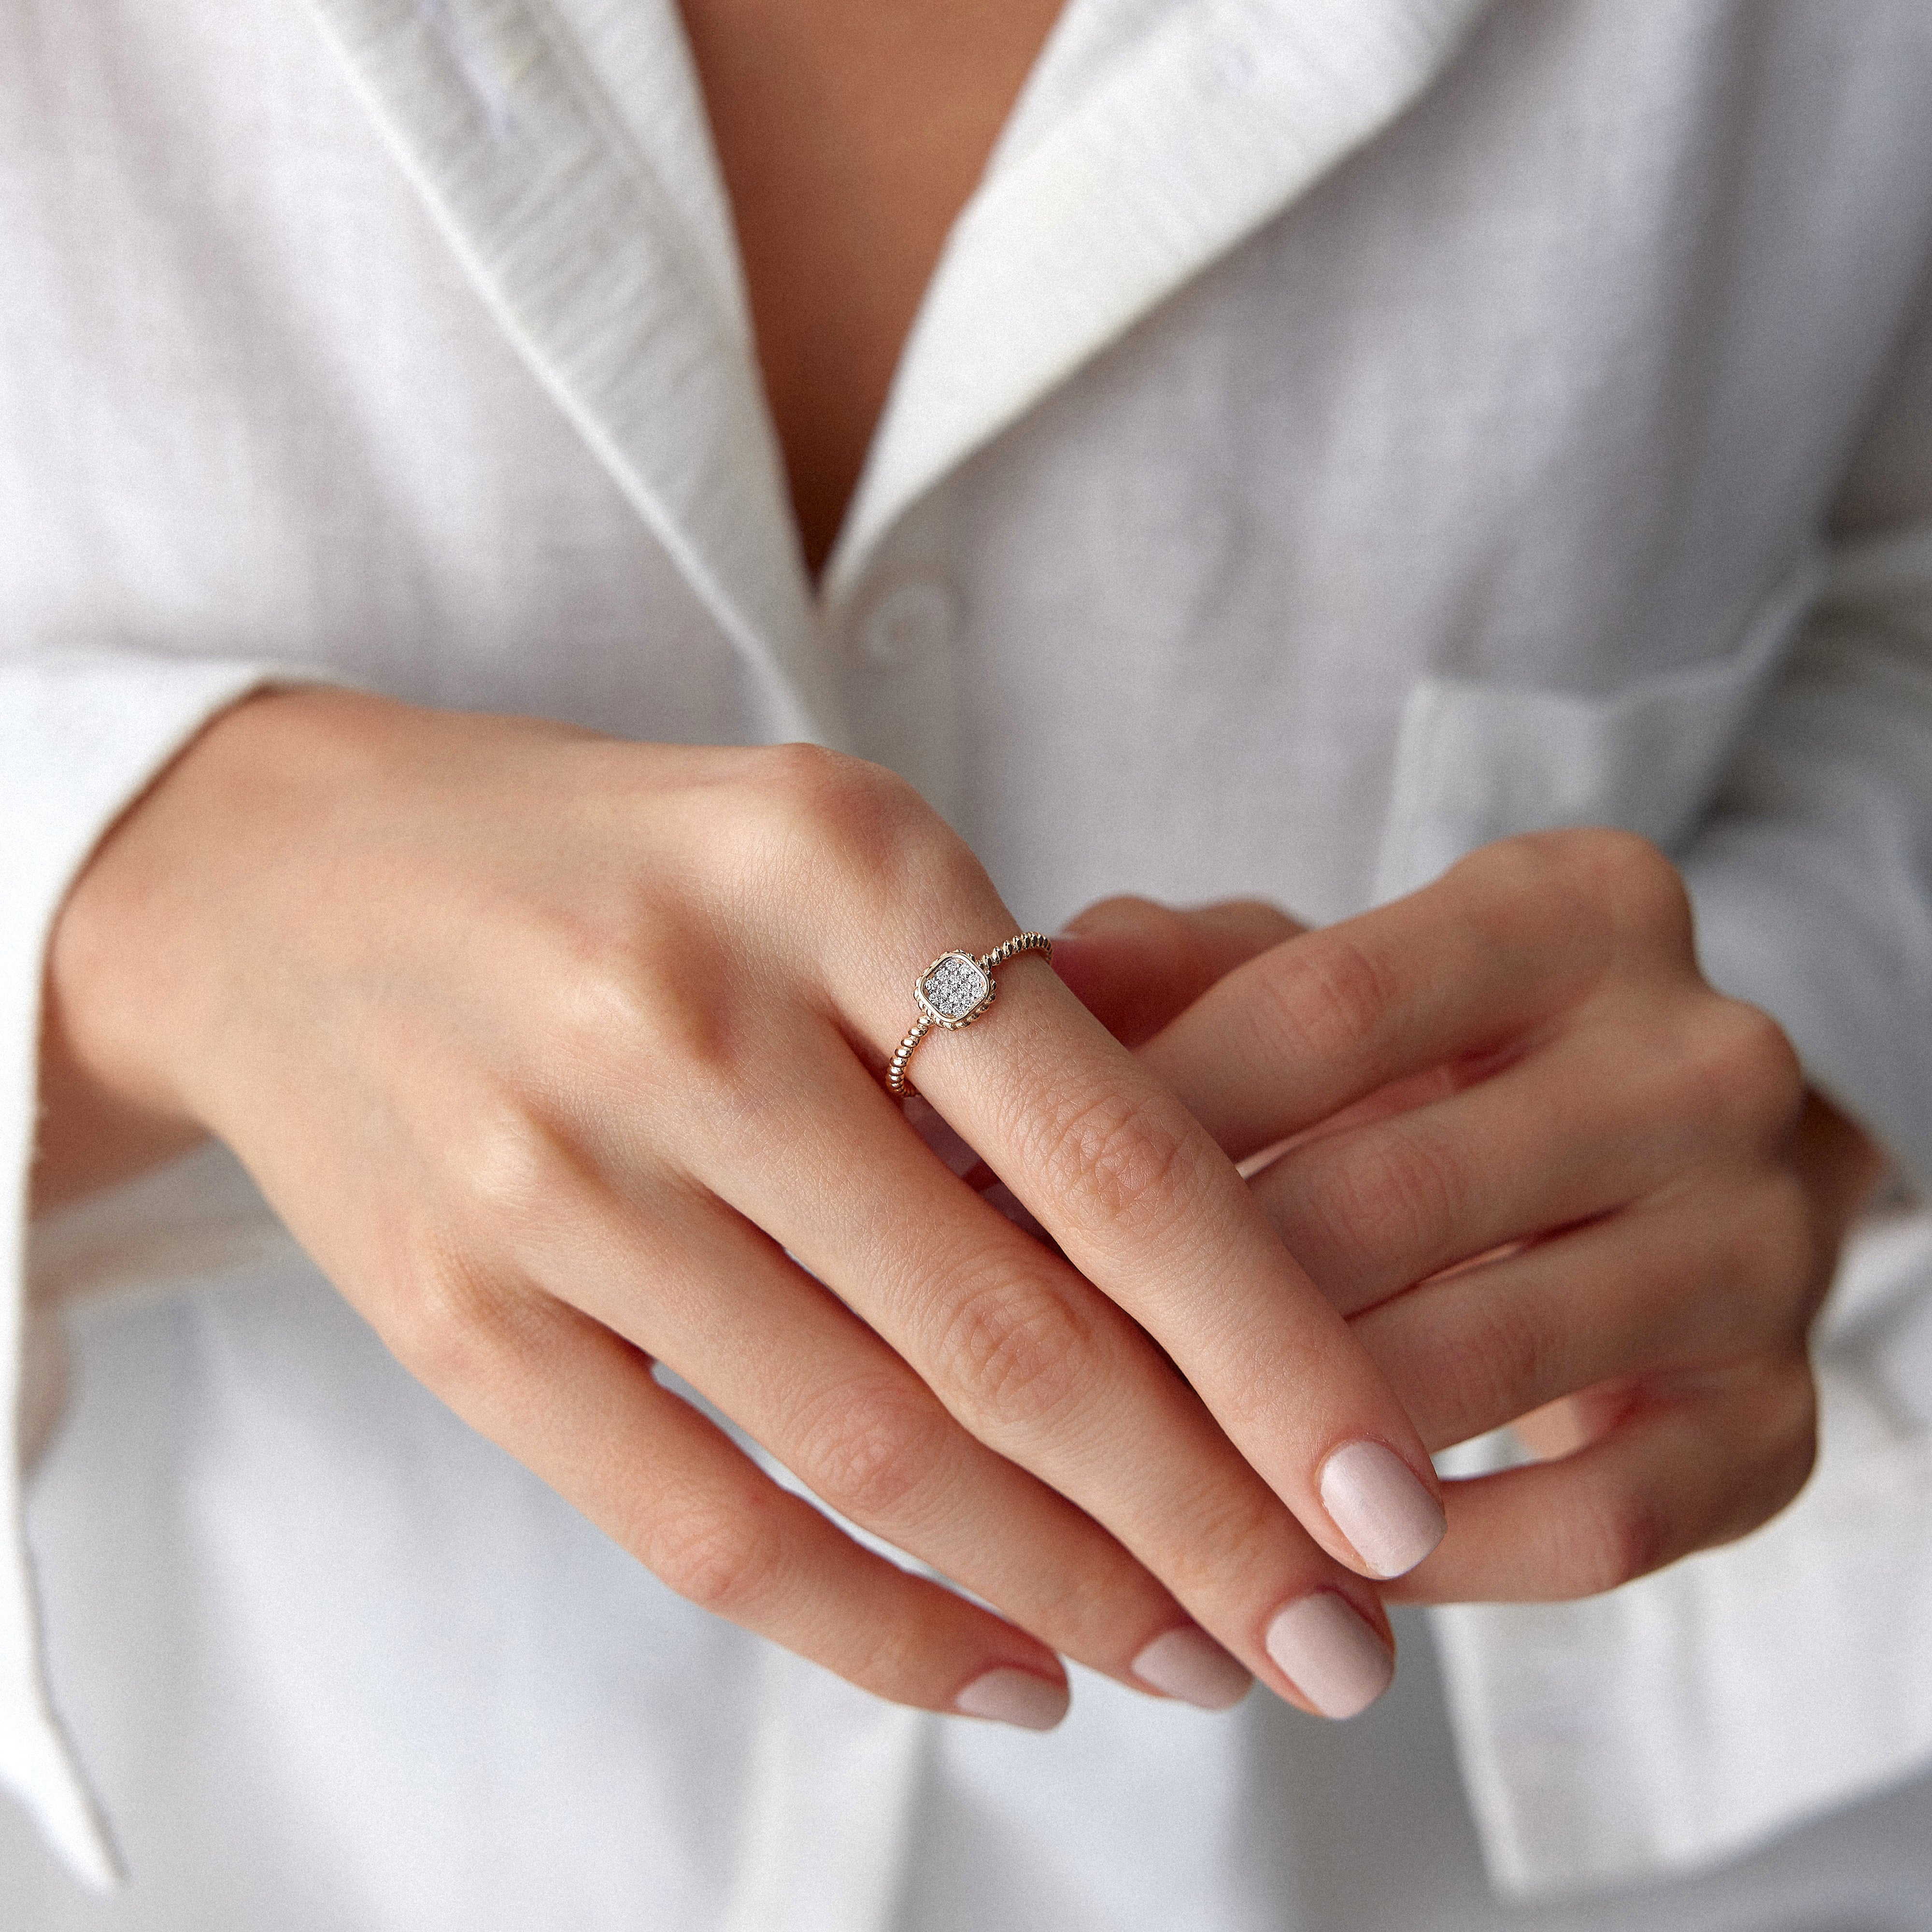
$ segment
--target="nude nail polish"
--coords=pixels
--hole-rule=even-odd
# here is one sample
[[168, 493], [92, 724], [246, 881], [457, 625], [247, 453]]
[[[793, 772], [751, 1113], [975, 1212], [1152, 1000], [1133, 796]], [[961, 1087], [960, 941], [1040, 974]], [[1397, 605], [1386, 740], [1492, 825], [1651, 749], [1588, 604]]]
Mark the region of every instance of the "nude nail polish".
[[1324, 1716], [1338, 1720], [1354, 1717], [1374, 1702], [1385, 1691], [1394, 1674], [1394, 1658], [1372, 1629], [1342, 1598], [1324, 1590], [1298, 1600], [1280, 1610], [1268, 1627], [1264, 1642], [1269, 1654], [1306, 1699]]
[[1071, 1699], [1068, 1686], [1010, 1666], [989, 1670], [970, 1683], [954, 1700], [954, 1709], [961, 1714], [1000, 1722], [1035, 1731], [1051, 1730], [1066, 1714]]
[[1383, 1444], [1364, 1439], [1347, 1444], [1331, 1454], [1322, 1467], [1318, 1483], [1322, 1501], [1335, 1526], [1357, 1552], [1369, 1574], [1381, 1580], [1400, 1576], [1420, 1562], [1440, 1543], [1447, 1522], [1440, 1505], [1400, 1456]]
[[1201, 1708], [1217, 1712], [1231, 1708], [1244, 1696], [1252, 1682], [1250, 1672], [1234, 1658], [1196, 1626], [1184, 1625], [1153, 1640], [1136, 1656], [1130, 1667], [1133, 1675], [1152, 1688]]

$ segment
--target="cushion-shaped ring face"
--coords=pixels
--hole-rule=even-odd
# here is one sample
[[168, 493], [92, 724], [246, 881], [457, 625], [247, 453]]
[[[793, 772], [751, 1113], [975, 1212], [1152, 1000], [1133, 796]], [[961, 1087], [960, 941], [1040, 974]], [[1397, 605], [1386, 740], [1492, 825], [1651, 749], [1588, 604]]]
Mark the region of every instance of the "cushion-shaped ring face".
[[967, 1024], [992, 1002], [994, 982], [973, 956], [951, 952], [934, 961], [920, 976], [914, 991], [922, 1010], [942, 1028], [956, 1028]]

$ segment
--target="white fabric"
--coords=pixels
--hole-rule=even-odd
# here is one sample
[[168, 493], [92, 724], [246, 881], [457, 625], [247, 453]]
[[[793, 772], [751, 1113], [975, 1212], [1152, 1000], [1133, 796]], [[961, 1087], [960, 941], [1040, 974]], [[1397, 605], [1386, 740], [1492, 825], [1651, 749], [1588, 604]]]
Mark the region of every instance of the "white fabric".
[[[724, 206], [667, 0], [315, 0], [327, 37], [287, 0], [10, 0], [0, 13], [0, 1140], [17, 1272], [40, 944], [59, 895], [96, 836], [202, 718], [266, 675], [336, 676], [420, 701], [560, 716], [632, 736], [714, 742], [808, 730], [903, 770], [962, 827], [1024, 920], [1047, 927], [1100, 892], [1264, 893], [1328, 919], [1420, 879], [1472, 842], [1534, 823], [1621, 821], [1670, 841], [1694, 883], [1712, 972], [1786, 1022], [1819, 1078], [1932, 1177], [1932, 944], [1923, 800], [1932, 794], [1932, 359], [1919, 290], [1932, 238], [1932, 20], [1910, 2], [1072, 0], [947, 250], [901, 369], [823, 597], [805, 580], [754, 375]], [[32, 1583], [14, 1544], [0, 1582], [0, 1768], [80, 1871], [111, 1868], [64, 1738], [71, 1736], [133, 1876], [118, 1901], [90, 1902], [18, 1840], [0, 1851], [0, 1909], [35, 1926], [570, 1924], [1426, 1926], [1491, 1924], [1420, 1646], [1388, 1710], [1331, 1735], [1265, 1705], [1216, 1724], [1083, 1681], [1066, 1731], [1046, 1742], [884, 1711], [680, 1606], [402, 1377], [211, 1155], [36, 1232], [35, 1294], [70, 1303], [74, 1396], [29, 1499], [56, 1728], [35, 1670]], [[1521, 1892], [1678, 1870], [1726, 1856], [1932, 1762], [1924, 1279], [1911, 1232], [1888, 1237], [1887, 1285], [1832, 1331], [1823, 1473], [1779, 1525], [1597, 1604], [1444, 1616], [1448, 1703], [1482, 1844], [1498, 1880]], [[1923, 1793], [1820, 1826], [1790, 1849], [1671, 1894], [1684, 1926], [1932, 1913], [1905, 1834]], [[1530, 1910], [1508, 1922], [1612, 1928], [1652, 1908], [1610, 1901]]]
[[[260, 681], [262, 670], [245, 664], [210, 663], [152, 666], [70, 656], [42, 663], [26, 659], [0, 664], [0, 770], [22, 779], [38, 772], [40, 782], [9, 789], [7, 838], [0, 843], [0, 892], [13, 916], [0, 926], [0, 1000], [13, 1021], [0, 1038], [0, 1170], [7, 1173], [14, 1238], [0, 1250], [0, 1348], [16, 1381], [25, 1354], [26, 1298], [22, 1238], [36, 1109], [38, 1024], [44, 952], [52, 914], [106, 825], [119, 814], [210, 712]], [[0, 1777], [33, 1796], [50, 1838], [90, 1880], [106, 1882], [113, 1867], [43, 1696], [33, 1604], [23, 1582], [26, 1552], [20, 1537], [20, 1458], [0, 1460], [0, 1502], [8, 1510], [9, 1587], [0, 1592]], [[43, 1434], [46, 1419], [22, 1402], [20, 1436]]]

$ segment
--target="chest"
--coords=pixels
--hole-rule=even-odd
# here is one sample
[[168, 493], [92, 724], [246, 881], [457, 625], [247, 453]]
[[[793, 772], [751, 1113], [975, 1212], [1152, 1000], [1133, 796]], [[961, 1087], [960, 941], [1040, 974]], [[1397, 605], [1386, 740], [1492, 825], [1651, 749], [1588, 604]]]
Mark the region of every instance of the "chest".
[[[1162, 213], [1216, 156], [1273, 150], [1295, 117], [1284, 106], [1243, 151], [1226, 128], [1243, 70], [1220, 61], [1191, 142], [1136, 124], [1082, 172], [1132, 49], [1066, 75], [1085, 4], [1066, 17], [930, 292], [907, 278], [899, 316], [927, 296], [876, 454], [942, 444], [935, 468], [874, 460], [853, 526], [884, 475], [908, 508], [880, 513], [815, 603], [796, 574], [768, 445], [716, 406], [813, 337], [812, 311], [756, 332], [760, 373], [707, 274], [688, 271], [690, 330], [666, 346], [641, 328], [592, 370], [632, 374], [589, 443], [524, 362], [300, 16], [263, 3], [280, 40], [202, 0], [202, 61], [118, 112], [123, 16], [102, 11], [91, 118], [32, 75], [16, 40], [0, 62], [0, 157], [16, 194], [0, 208], [0, 528], [1, 647], [109, 638], [184, 655], [276, 653], [421, 702], [535, 712], [642, 737], [707, 742], [801, 733], [784, 680], [827, 700], [842, 742], [908, 775], [948, 812], [1031, 922], [1127, 887], [1184, 900], [1261, 891], [1321, 918], [1353, 910], [1370, 890], [1408, 699], [1421, 680], [1554, 691], [1616, 707], [1636, 684], [1736, 655], [1756, 608], [1811, 542], [1894, 355], [1932, 224], [1926, 31], [1916, 4], [1844, 29], [1835, 10], [1786, 14], [1746, 87], [1742, 36], [1686, 15], [1668, 66], [1610, 4], [1504, 10], [1406, 113], [1088, 354], [1090, 304], [1158, 161]], [[1078, 354], [976, 448], [946, 412], [1072, 316]], [[733, 247], [675, 46], [655, 42], [610, 85], [676, 74], [680, 152], [706, 178], [660, 225]], [[482, 48], [475, 162], [517, 152], [542, 103], [492, 105]], [[1028, 243], [1078, 189], [1079, 217], [990, 284], [988, 212]], [[577, 261], [600, 267], [635, 222], [586, 224]], [[1144, 62], [1156, 105], [1175, 94], [1166, 42]], [[472, 88], [470, 70], [444, 58], [433, 107]], [[644, 85], [639, 152], [670, 117]], [[1312, 114], [1334, 81], [1324, 68], [1295, 106]]]
[[995, 0], [965, 9], [934, 0], [682, 0], [682, 10], [732, 212], [754, 326], [758, 356], [808, 566], [815, 572], [830, 548], [880, 414], [898, 353], [949, 228], [968, 198], [1062, 0]]

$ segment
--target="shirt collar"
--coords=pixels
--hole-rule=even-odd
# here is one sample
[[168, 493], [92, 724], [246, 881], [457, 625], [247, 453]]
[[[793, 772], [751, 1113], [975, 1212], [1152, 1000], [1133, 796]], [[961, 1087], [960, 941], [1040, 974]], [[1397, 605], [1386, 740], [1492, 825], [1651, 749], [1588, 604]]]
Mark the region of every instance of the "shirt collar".
[[836, 619], [898, 518], [948, 472], [1402, 112], [1444, 67], [1490, 0], [1070, 0], [943, 254], [916, 319], [814, 608], [758, 370], [726, 205], [674, 0], [310, 0], [398, 154], [506, 330], [757, 670], [775, 734], [850, 742], [822, 619]]

